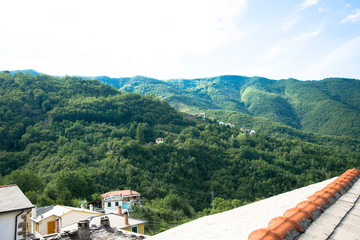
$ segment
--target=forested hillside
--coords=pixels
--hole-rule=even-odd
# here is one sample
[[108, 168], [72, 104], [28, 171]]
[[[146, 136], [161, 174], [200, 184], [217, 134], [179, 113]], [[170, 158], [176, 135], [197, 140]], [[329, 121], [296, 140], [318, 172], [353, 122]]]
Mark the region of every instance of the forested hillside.
[[[186, 112], [206, 112], [212, 114], [217, 110], [215, 116], [222, 121], [229, 122], [238, 125], [262, 130], [262, 126], [257, 124], [257, 120], [247, 121], [252, 117], [262, 117], [270, 120], [268, 124], [278, 126], [279, 124], [306, 131], [316, 133], [358, 138], [360, 134], [360, 80], [335, 78], [318, 81], [299, 81], [292, 79], [275, 81], [264, 78], [235, 76], [219, 76], [221, 77], [187, 80], [174, 80], [162, 81], [141, 77], [114, 79], [106, 77], [98, 77], [100, 81], [110, 84], [124, 91], [138, 93], [144, 95], [153, 94], [166, 101], [176, 109]], [[230, 112], [243, 113], [236, 116]]]
[[[30, 74], [2, 72], [0, 78], [0, 184], [17, 183], [31, 201], [39, 206], [54, 204], [74, 205], [81, 200], [98, 200], [101, 193], [117, 189], [134, 189], [142, 194], [143, 204], [151, 212], [142, 212], [142, 216], [152, 219], [155, 213], [158, 222], [175, 223], [182, 219], [194, 217], [196, 212], [209, 208], [211, 201], [211, 191], [217, 197], [229, 200], [236, 199], [236, 206], [326, 179], [339, 174], [350, 168], [360, 168], [358, 144], [354, 139], [346, 138], [337, 139], [329, 137], [329, 141], [322, 138], [314, 142], [277, 138], [264, 134], [246, 135], [237, 128], [229, 128], [208, 119], [190, 119], [178, 112], [166, 102], [153, 96], [143, 96], [118, 90], [95, 80], [87, 80], [77, 77], [53, 77], [46, 75], [35, 76]], [[330, 94], [344, 102], [350, 102], [351, 96], [337, 96], [335, 90]], [[157, 137], [164, 137], [164, 144], [154, 144]], [[338, 148], [329, 146], [329, 142], [337, 142], [341, 143]], [[355, 102], [352, 108], [356, 108]]]

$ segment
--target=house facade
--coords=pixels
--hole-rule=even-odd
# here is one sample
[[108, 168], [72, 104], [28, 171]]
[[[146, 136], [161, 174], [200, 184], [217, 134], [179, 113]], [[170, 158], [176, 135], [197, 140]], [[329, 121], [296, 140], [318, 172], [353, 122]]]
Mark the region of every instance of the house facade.
[[141, 194], [136, 191], [132, 190], [119, 190], [117, 191], [112, 191], [102, 194], [102, 208], [104, 209], [105, 213], [106, 214], [111, 213], [120, 214], [120, 215], [125, 213], [131, 211], [131, 207], [134, 205], [140, 204], [140, 200]]
[[4, 186], [0, 186], [0, 239], [11, 239], [20, 240], [25, 239], [26, 235], [26, 218], [27, 212], [31, 211], [34, 206], [29, 200], [23, 193], [17, 185], [8, 185]]
[[31, 224], [30, 228], [35, 237], [40, 238], [46, 235], [55, 233], [60, 231], [64, 227], [72, 224], [81, 220], [83, 220], [93, 216], [101, 215], [100, 213], [83, 208], [79, 208], [57, 205], [51, 208], [51, 206], [46, 209], [48, 211], [38, 211], [37, 214], [34, 210], [30, 219]]

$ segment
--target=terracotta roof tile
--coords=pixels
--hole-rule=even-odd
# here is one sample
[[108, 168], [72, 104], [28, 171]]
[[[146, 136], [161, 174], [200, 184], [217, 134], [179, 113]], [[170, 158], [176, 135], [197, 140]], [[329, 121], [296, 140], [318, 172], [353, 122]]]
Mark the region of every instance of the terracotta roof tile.
[[107, 196], [118, 195], [122, 194], [124, 196], [136, 195], [140, 195], [141, 194], [136, 191], [132, 190], [119, 190], [115, 191], [112, 191], [105, 193], [101, 195], [103, 198]]
[[256, 230], [251, 233], [248, 238], [250, 240], [259, 240], [298, 239], [301, 233], [305, 231], [304, 227], [301, 226], [301, 222], [309, 216], [313, 221], [317, 219], [314, 216], [314, 212], [324, 211], [337, 201], [334, 201], [340, 198], [339, 197], [344, 194], [353, 186], [355, 181], [360, 178], [360, 171], [356, 169], [350, 169], [336, 179], [321, 190], [308, 197], [308, 200], [301, 202], [294, 208], [285, 211], [284, 216], [278, 217], [271, 220], [266, 228]]

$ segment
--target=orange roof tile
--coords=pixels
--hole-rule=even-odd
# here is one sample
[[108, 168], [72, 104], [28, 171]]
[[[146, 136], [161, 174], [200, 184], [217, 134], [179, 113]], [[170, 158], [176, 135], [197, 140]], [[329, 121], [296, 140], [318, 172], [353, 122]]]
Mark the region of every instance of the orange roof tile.
[[251, 233], [248, 238], [250, 240], [283, 240], [287, 234], [295, 230], [296, 230], [300, 233], [304, 231], [299, 224], [303, 219], [310, 218], [314, 220], [312, 213], [318, 210], [324, 210], [324, 206], [329, 206], [334, 203], [333, 198], [335, 200], [348, 191], [353, 184], [360, 176], [360, 170], [353, 168], [355, 169], [350, 169], [341, 175], [334, 181], [321, 190], [316, 192], [305, 201], [301, 202], [294, 208], [285, 211], [284, 216], [275, 218], [270, 221], [268, 227], [256, 230]]
[[139, 195], [141, 194], [136, 191], [132, 190], [118, 190], [116, 191], [112, 191], [105, 193], [101, 195], [103, 198], [109, 196], [115, 195], [130, 196], [135, 195]]

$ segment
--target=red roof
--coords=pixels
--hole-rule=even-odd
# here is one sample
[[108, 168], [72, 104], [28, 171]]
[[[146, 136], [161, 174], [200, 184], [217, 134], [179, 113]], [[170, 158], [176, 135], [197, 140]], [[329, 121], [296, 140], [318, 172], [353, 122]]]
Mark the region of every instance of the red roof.
[[107, 196], [119, 195], [126, 196], [130, 196], [137, 195], [141, 196], [139, 195], [141, 194], [136, 191], [132, 190], [119, 190], [117, 191], [112, 191], [105, 193], [101, 195], [103, 198]]

